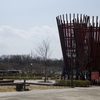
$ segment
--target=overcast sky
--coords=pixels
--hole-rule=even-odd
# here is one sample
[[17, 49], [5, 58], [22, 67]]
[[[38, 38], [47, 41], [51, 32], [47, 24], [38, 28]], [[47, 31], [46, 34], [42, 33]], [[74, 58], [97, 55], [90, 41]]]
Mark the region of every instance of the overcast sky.
[[61, 14], [66, 14], [73, 13], [86, 14], [92, 16], [100, 16], [100, 11], [99, 13], [100, 7], [100, 0], [0, 0], [0, 55], [21, 54], [30, 54], [32, 50], [33, 52], [37, 44], [43, 40], [45, 40], [48, 38], [49, 38], [51, 50], [53, 50], [53, 52], [51, 56], [51, 58], [55, 58], [59, 59], [62, 58], [62, 54], [60, 44], [57, 27], [56, 22], [56, 16], [60, 15]]

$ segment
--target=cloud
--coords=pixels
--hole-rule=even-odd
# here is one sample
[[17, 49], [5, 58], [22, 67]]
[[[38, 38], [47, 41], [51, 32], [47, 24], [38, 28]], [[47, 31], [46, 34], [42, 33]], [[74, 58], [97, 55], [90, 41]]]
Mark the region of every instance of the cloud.
[[1, 26], [0, 29], [0, 55], [7, 54], [28, 54], [32, 51], [30, 50], [34, 50], [34, 49], [38, 43], [40, 43], [42, 41], [47, 39], [48, 38], [50, 42], [51, 51], [52, 50], [53, 50], [52, 57], [53, 58], [59, 58], [61, 57], [61, 53], [59, 39], [58, 35], [57, 30], [58, 29], [47, 26], [36, 27], [32, 27], [27, 30], [17, 29], [10, 26]]

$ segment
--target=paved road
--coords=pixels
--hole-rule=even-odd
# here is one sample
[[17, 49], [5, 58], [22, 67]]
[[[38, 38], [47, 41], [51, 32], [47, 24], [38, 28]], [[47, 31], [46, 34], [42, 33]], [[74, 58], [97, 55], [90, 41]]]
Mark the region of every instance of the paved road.
[[100, 87], [90, 87], [88, 88], [71, 88], [61, 89], [57, 89], [41, 90], [34, 90], [30, 91], [18, 92], [12, 92], [0, 93], [0, 100], [100, 100]]

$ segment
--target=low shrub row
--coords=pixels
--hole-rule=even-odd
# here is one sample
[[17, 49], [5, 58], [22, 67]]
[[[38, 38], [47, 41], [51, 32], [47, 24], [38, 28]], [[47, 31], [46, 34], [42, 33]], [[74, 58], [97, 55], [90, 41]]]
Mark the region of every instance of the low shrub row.
[[[76, 87], [89, 87], [91, 84], [92, 83], [88, 80], [73, 80], [73, 86]], [[60, 86], [71, 86], [72, 84], [71, 80], [57, 80], [55, 84], [53, 85]]]

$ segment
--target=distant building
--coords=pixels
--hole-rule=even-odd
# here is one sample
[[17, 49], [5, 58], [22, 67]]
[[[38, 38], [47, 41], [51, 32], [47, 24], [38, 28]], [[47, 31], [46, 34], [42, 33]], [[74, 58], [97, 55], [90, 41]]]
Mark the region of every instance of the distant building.
[[11, 75], [15, 75], [23, 73], [21, 71], [21, 70], [0, 70], [0, 76]]

